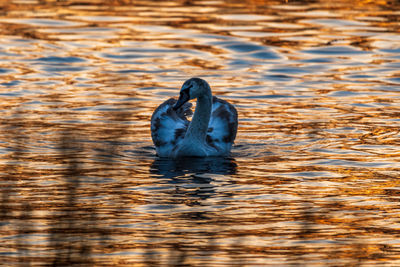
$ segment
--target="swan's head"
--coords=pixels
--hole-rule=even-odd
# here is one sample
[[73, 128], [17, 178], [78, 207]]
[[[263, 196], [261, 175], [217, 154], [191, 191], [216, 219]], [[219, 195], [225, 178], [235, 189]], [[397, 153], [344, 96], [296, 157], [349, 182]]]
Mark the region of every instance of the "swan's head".
[[188, 101], [203, 96], [211, 96], [211, 90], [209, 84], [204, 80], [200, 78], [191, 78], [184, 82], [184, 83], [181, 88], [180, 93], [179, 99], [178, 100], [173, 108], [175, 110], [179, 109], [180, 107]]

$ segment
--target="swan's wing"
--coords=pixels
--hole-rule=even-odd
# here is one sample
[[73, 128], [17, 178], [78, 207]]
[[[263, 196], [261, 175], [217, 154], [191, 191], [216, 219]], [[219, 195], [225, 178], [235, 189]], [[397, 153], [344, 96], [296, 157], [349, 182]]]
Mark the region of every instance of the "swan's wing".
[[211, 146], [215, 148], [220, 151], [224, 151], [228, 152], [235, 139], [238, 125], [238, 119], [237, 112], [234, 106], [224, 100], [220, 99], [216, 97], [213, 97], [213, 101], [212, 112], [207, 135], [207, 143]]
[[177, 100], [172, 98], [161, 104], [154, 112], [151, 118], [151, 128], [152, 140], [156, 147], [157, 154], [162, 157], [169, 156], [170, 154], [179, 142], [182, 141], [186, 132], [189, 122], [186, 117], [187, 116], [192, 114], [191, 108], [192, 104], [188, 102], [176, 111], [172, 109]]

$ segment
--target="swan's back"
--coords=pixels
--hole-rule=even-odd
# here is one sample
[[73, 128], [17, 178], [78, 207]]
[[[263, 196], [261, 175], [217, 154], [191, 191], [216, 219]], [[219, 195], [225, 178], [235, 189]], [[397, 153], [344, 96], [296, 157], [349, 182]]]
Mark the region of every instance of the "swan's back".
[[188, 102], [183, 105], [182, 107], [175, 111], [173, 108], [177, 100], [172, 98], [170, 98], [159, 106], [154, 112], [151, 118], [151, 129], [152, 139], [157, 151], [157, 155], [161, 157], [169, 157], [176, 147], [179, 146], [185, 135], [189, 122], [186, 117], [192, 113], [191, 108], [192, 104]]
[[218, 98], [214, 96], [213, 99], [212, 111], [207, 134], [206, 140], [208, 145], [215, 148], [217, 150], [217, 154], [222, 155], [227, 155], [230, 151], [232, 145], [235, 139], [238, 126], [238, 116], [235, 107], [228, 102], [224, 100]]

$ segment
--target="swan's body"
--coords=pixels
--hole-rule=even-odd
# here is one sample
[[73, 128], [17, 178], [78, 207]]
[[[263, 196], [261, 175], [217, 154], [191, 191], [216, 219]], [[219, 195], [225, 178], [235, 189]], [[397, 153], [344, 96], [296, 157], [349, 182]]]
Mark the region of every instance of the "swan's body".
[[[235, 139], [238, 125], [237, 112], [233, 105], [212, 95], [210, 87], [207, 82], [199, 78], [191, 78], [184, 83], [180, 92], [180, 96], [178, 100], [171, 98], [160, 105], [154, 112], [151, 119], [151, 128], [152, 138], [155, 145], [158, 156], [175, 158], [185, 156], [195, 156], [199, 157], [216, 156], [224, 156], [229, 155], [231, 147]], [[191, 114], [191, 104], [186, 101], [197, 98], [196, 108], [193, 116], [191, 122], [187, 120], [186, 116]]]

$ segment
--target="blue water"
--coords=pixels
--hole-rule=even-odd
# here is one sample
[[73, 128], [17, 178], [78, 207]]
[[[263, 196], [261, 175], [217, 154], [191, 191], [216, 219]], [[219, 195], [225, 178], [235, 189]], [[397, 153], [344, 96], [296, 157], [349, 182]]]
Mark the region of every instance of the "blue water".
[[[36, 2], [32, 1], [10, 1], [4, 4], [4, 12], [0, 19], [2, 37], [0, 41], [0, 174], [0, 261], [7, 266], [31, 265], [86, 266], [399, 266], [399, 217], [398, 206], [400, 163], [400, 89], [400, 41], [397, 3], [339, 2], [244, 1], [151, 2], [107, 1], [99, 4], [89, 1]], [[213, 93], [235, 105], [239, 114], [238, 135], [230, 157], [174, 160], [158, 158], [151, 141], [150, 118], [155, 108], [169, 97], [178, 97], [180, 85], [194, 75], [206, 79], [212, 87]]]

